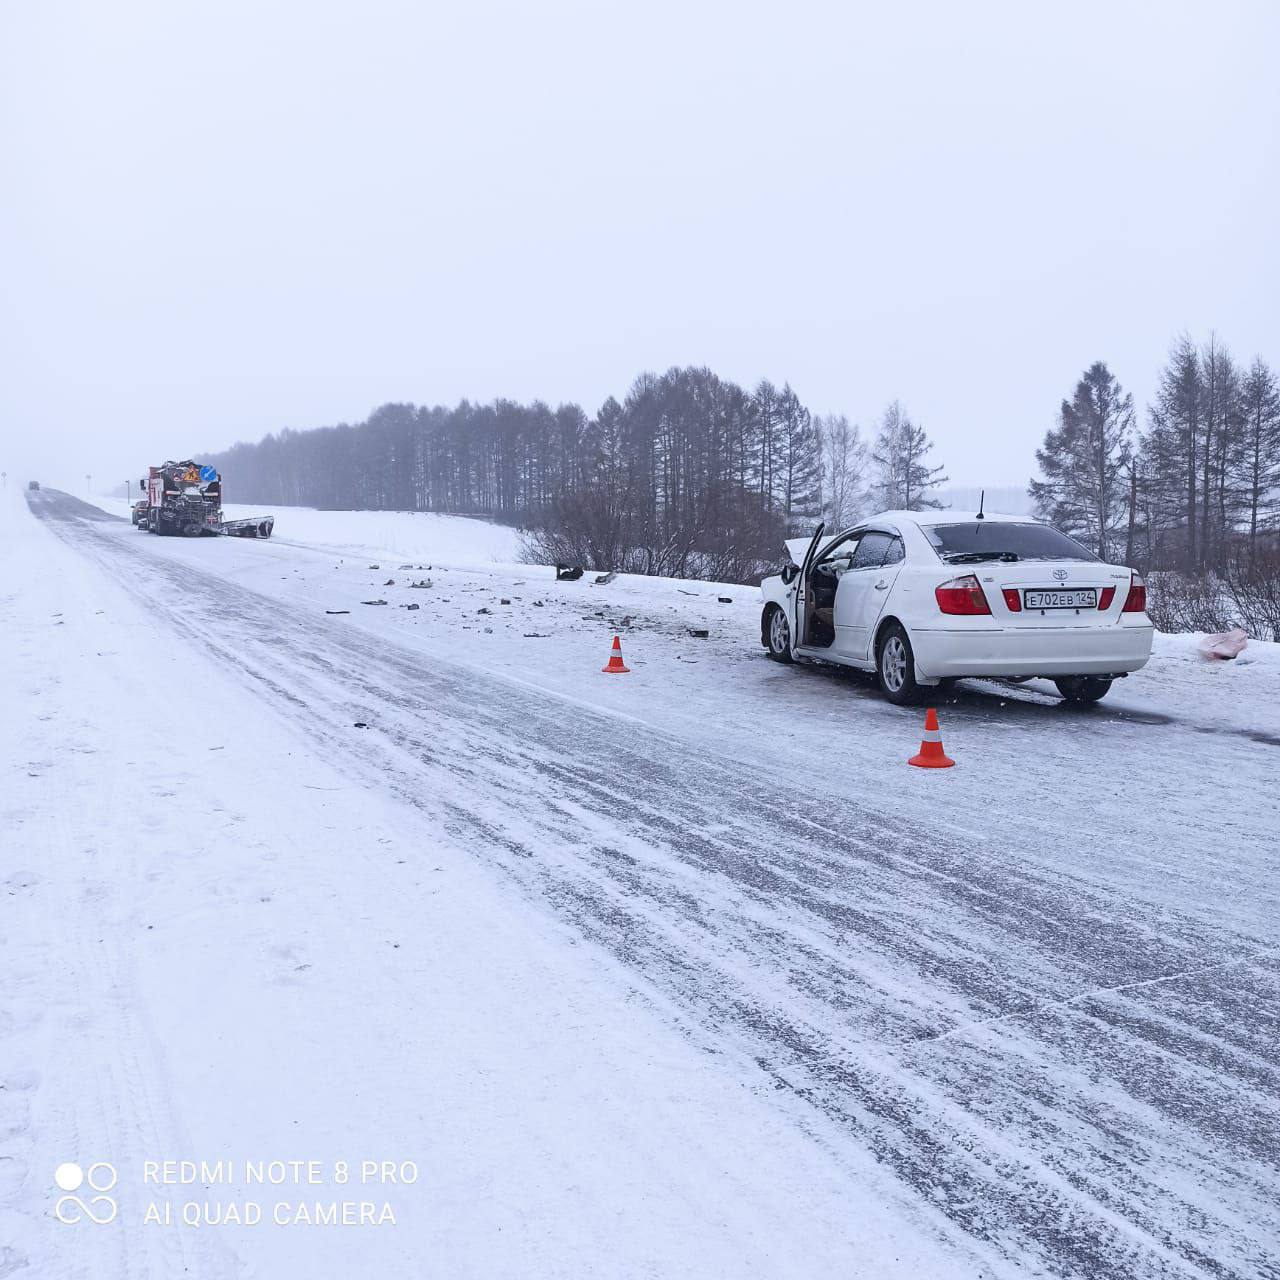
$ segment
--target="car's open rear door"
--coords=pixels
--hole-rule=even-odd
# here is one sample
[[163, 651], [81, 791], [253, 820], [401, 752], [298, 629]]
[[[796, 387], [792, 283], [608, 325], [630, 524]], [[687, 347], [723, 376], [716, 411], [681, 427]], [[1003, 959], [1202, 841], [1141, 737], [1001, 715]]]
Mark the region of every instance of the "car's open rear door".
[[789, 620], [791, 631], [791, 645], [793, 652], [805, 643], [807, 619], [806, 615], [812, 596], [809, 580], [809, 574], [825, 529], [825, 523], [819, 523], [804, 555], [796, 582], [796, 588], [791, 598], [792, 616]]

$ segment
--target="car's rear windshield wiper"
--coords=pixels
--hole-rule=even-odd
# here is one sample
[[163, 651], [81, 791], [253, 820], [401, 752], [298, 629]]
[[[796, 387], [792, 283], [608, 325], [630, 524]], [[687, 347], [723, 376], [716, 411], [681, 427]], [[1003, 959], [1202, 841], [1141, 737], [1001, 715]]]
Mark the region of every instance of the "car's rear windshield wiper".
[[944, 553], [943, 558], [949, 563], [977, 563], [982, 561], [996, 559], [1007, 562], [1017, 561], [1021, 558], [1018, 553], [1010, 551], [986, 550], [978, 551]]

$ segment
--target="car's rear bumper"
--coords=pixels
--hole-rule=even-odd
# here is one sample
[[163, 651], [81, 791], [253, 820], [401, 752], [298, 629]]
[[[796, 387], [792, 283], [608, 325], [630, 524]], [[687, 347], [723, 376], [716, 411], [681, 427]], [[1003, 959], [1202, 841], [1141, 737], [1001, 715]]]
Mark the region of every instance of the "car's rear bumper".
[[965, 677], [1009, 677], [1119, 674], [1140, 669], [1150, 659], [1154, 630], [1153, 626], [1117, 624], [1096, 628], [912, 630], [910, 635], [918, 671], [927, 678]]

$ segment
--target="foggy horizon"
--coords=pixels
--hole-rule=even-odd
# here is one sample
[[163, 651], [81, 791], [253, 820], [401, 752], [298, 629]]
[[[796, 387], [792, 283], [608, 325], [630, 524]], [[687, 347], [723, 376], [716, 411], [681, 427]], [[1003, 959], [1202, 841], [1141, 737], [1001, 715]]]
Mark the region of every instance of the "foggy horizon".
[[655, 6], [638, 18], [577, 5], [436, 12], [389, 3], [216, 7], [50, 5], [4, 9], [1, 143], [12, 185], [3, 220], [7, 286], [0, 325], [9, 360], [0, 395], [8, 479], [107, 488], [166, 458], [199, 455], [280, 431], [359, 421], [384, 402], [573, 401], [591, 414], [643, 372], [699, 364], [749, 388], [762, 378], [789, 384], [815, 413], [844, 413], [867, 432], [895, 398], [927, 429], [953, 486], [1026, 486], [1036, 448], [1086, 366], [1103, 359], [1134, 398], [1141, 426], [1162, 364], [1178, 334], [1217, 335], [1240, 360], [1280, 358], [1274, 218], [1277, 190], [1276, 10], [1263, 4], [1076, 9], [1061, 18], [990, 5], [977, 16], [938, 6], [906, 15], [807, 4], [779, 19], [765, 8]]

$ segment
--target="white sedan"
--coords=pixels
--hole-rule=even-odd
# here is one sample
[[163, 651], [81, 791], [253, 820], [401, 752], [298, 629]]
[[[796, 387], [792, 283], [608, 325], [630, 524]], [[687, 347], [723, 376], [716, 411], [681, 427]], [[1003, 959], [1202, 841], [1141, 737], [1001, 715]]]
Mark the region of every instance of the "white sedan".
[[1040, 676], [1053, 680], [1064, 699], [1093, 703], [1105, 695], [1114, 679], [1144, 667], [1150, 657], [1153, 635], [1142, 578], [1126, 566], [1104, 563], [1069, 536], [1032, 517], [988, 514], [967, 517], [953, 511], [890, 511], [827, 539], [821, 525], [812, 538], [787, 541], [791, 565], [763, 582], [762, 642], [775, 660], [818, 659], [876, 672], [881, 689], [892, 702], [909, 703], [921, 697], [923, 688], [964, 677], [1021, 680]]

